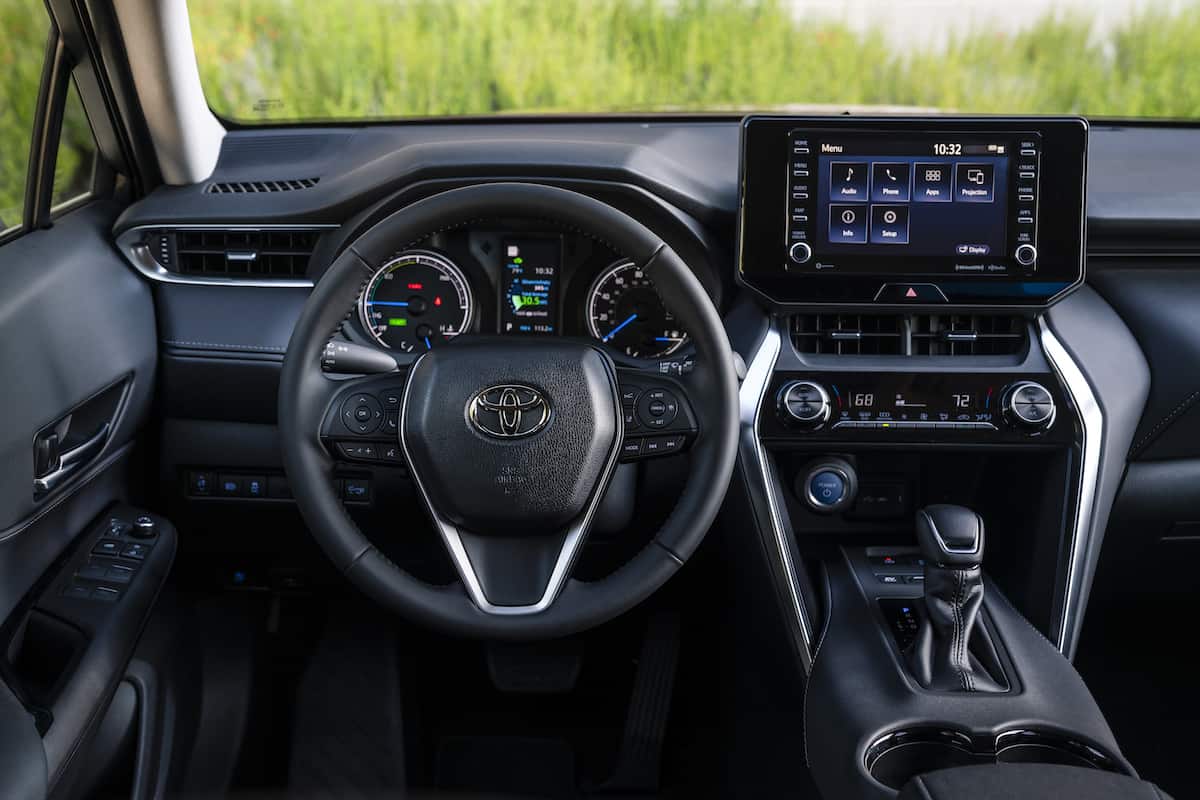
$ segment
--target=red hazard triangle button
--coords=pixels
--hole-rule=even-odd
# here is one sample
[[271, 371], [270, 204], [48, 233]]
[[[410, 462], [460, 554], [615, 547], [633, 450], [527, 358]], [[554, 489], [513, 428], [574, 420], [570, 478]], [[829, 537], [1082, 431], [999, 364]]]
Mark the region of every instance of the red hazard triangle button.
[[947, 302], [947, 298], [937, 285], [929, 283], [893, 284], [888, 283], [881, 286], [874, 299], [876, 303], [907, 304], [939, 304]]

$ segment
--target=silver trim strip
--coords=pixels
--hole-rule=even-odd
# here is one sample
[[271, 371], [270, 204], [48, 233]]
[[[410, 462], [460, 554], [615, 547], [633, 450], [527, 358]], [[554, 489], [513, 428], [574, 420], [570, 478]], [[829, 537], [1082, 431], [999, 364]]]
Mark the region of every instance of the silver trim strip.
[[781, 346], [781, 336], [774, 327], [769, 327], [752, 359], [739, 391], [740, 420], [742, 429], [740, 448], [751, 493], [765, 498], [771, 531], [771, 536], [786, 585], [784, 587], [794, 615], [798, 637], [797, 647], [805, 674], [809, 674], [812, 670], [814, 633], [809, 614], [800, 591], [798, 578], [788, 545], [788, 534], [774, 492], [776, 483], [759, 436], [759, 415]]
[[179, 231], [202, 230], [257, 231], [283, 230], [320, 231], [335, 229], [341, 226], [333, 224], [277, 224], [246, 225], [232, 224], [179, 224], [141, 225], [130, 228], [116, 237], [116, 245], [129, 262], [146, 277], [158, 282], [191, 285], [210, 285], [287, 288], [310, 288], [314, 285], [311, 279], [261, 279], [182, 275], [165, 269], [141, 241], [140, 232], [147, 230], [162, 230]]
[[1080, 417], [1083, 435], [1078, 497], [1068, 550], [1065, 581], [1055, 635], [1057, 647], [1068, 659], [1073, 658], [1077, 646], [1085, 608], [1083, 603], [1085, 574], [1084, 563], [1090, 550], [1095, 521], [1093, 517], [1097, 492], [1104, 426], [1103, 413], [1085, 376], [1047, 324], [1045, 317], [1039, 317], [1040, 340], [1047, 357], [1067, 390]]
[[410, 389], [412, 385], [411, 378], [424, 358], [423, 354], [410, 369], [401, 404], [399, 427], [399, 439], [411, 477], [417, 485], [425, 506], [441, 536], [472, 601], [484, 613], [499, 616], [515, 616], [536, 614], [547, 610], [557, 598], [565, 584], [600, 503], [606, 492], [617, 463], [624, 437], [624, 424], [616, 376], [612, 375], [614, 408], [616, 427], [613, 445], [599, 483], [582, 515], [574, 521], [568, 529], [543, 595], [536, 604], [520, 606], [497, 606], [488, 601], [467, 553], [458, 529], [435, 509], [418, 472], [414, 467], [404, 435]]

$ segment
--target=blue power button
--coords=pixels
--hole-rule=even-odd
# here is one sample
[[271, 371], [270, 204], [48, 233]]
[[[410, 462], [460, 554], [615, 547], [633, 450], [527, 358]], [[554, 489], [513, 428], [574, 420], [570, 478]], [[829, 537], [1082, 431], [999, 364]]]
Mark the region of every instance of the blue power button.
[[821, 506], [835, 506], [844, 499], [846, 491], [846, 484], [842, 476], [831, 470], [822, 470], [813, 474], [809, 480], [809, 489], [810, 499]]

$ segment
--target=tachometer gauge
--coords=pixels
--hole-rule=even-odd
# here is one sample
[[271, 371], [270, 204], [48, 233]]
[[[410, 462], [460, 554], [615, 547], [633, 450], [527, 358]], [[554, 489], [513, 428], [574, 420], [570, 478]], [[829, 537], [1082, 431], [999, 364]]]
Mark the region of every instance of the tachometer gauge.
[[407, 352], [422, 352], [449, 340], [468, 329], [472, 318], [474, 305], [470, 289], [462, 272], [453, 262], [441, 255], [423, 251], [408, 251], [385, 263], [370, 279], [360, 299], [360, 316], [365, 329], [385, 346]]
[[664, 305], [653, 283], [640, 267], [630, 261], [620, 261], [607, 268], [597, 278], [589, 291], [587, 309], [587, 321], [592, 336], [634, 357], [656, 358], [672, 354], [688, 341], [687, 335]]

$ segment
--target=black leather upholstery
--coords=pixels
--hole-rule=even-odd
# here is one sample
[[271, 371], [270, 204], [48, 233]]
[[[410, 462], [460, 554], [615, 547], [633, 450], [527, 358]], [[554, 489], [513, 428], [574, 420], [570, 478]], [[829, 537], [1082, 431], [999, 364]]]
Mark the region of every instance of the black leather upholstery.
[[1151, 783], [1113, 773], [1085, 768], [1045, 764], [1001, 764], [965, 767], [938, 771], [915, 777], [904, 786], [897, 800], [1171, 800], [1168, 796]]
[[909, 663], [915, 677], [925, 688], [937, 691], [994, 692], [1004, 691], [1004, 687], [990, 675], [971, 651], [972, 639], [984, 635], [977, 627], [977, 618], [984, 596], [981, 567], [950, 569], [927, 566], [925, 572], [925, 611], [920, 630], [909, 654]]

